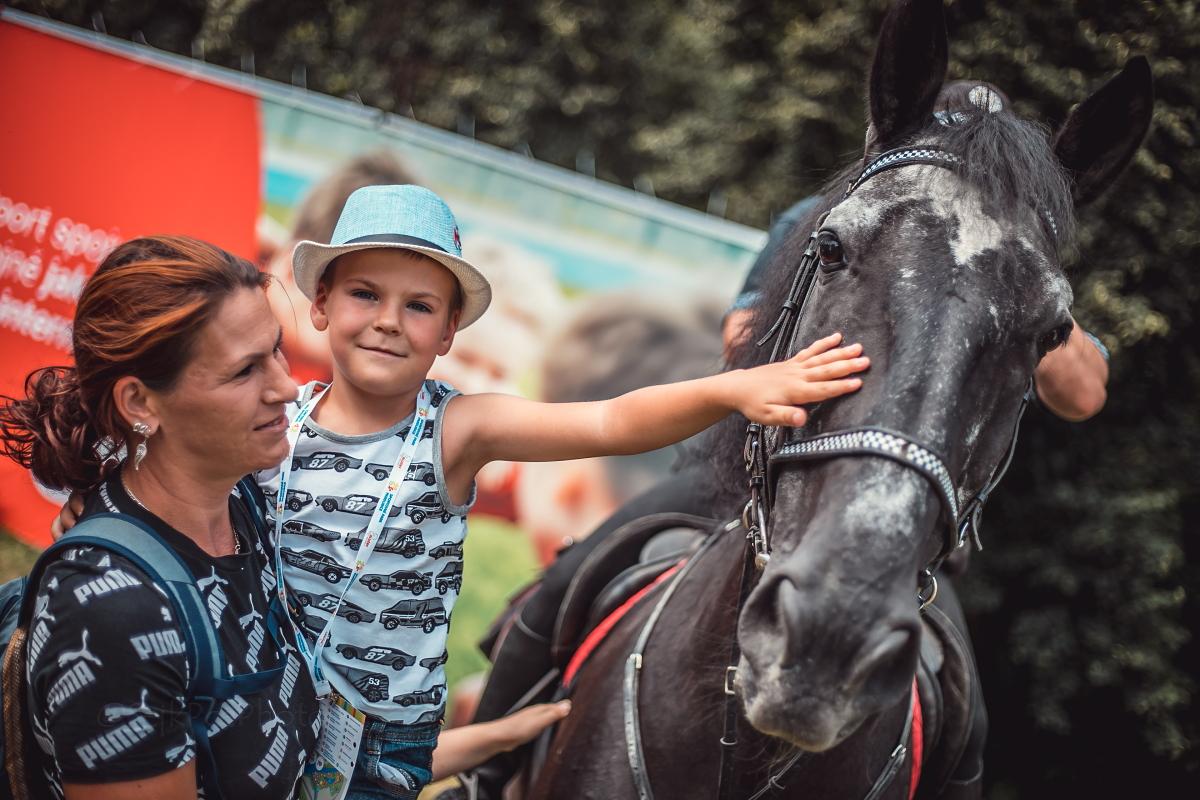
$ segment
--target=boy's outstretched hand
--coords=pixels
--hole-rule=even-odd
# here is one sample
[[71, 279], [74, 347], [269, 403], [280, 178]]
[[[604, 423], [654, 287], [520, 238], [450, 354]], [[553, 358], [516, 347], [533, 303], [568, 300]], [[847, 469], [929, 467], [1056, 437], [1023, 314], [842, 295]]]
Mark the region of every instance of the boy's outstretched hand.
[[736, 408], [749, 419], [760, 424], [799, 427], [807, 422], [807, 412], [799, 405], [821, 401], [855, 391], [863, 384], [859, 377], [847, 377], [869, 368], [869, 358], [862, 356], [862, 345], [857, 343], [841, 347], [836, 346], [843, 340], [839, 332], [818, 340], [789, 359], [730, 374], [736, 378]]

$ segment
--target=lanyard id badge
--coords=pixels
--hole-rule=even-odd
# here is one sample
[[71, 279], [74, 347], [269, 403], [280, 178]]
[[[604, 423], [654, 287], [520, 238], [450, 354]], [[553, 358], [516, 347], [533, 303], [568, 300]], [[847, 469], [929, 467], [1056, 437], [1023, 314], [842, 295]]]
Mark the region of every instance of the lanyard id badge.
[[320, 699], [321, 730], [314, 753], [305, 766], [299, 785], [299, 797], [303, 800], [342, 800], [347, 794], [359, 754], [360, 742], [364, 732], [366, 717], [364, 713], [354, 708], [350, 702], [334, 691]]
[[[415, 413], [409, 434], [400, 450], [385, 485], [385, 492], [378, 500], [362, 539], [353, 568], [328, 621], [310, 648], [303, 631], [296, 629], [297, 645], [310, 668], [319, 698], [329, 695], [330, 687], [319, 663], [319, 655], [329, 639], [333, 625], [350, 589], [363, 572], [387, 520], [397, 493], [428, 422], [431, 396], [423, 383], [418, 394]], [[305, 421], [309, 418], [322, 398], [329, 392], [328, 388], [322, 394], [312, 397], [299, 411], [288, 430], [289, 450], [288, 458], [281, 466], [275, 513], [274, 547], [277, 595], [286, 608], [286, 597], [281, 542], [290, 470], [294, 462], [298, 437]]]

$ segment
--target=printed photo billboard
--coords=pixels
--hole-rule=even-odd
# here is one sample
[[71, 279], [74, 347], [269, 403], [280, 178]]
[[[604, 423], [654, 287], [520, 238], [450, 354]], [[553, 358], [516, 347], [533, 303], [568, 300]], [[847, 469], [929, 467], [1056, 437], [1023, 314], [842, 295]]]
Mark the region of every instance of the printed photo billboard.
[[[714, 371], [719, 363], [718, 315], [736, 291], [765, 234], [393, 115], [6, 10], [0, 16], [0, 104], [7, 110], [0, 123], [0, 395], [21, 396], [25, 375], [40, 367], [70, 363], [70, 325], [75, 300], [91, 272], [116, 243], [146, 233], [179, 233], [199, 237], [256, 261], [275, 276], [271, 300], [285, 329], [287, 354], [298, 381], [329, 378], [324, 344], [308, 322], [307, 303], [290, 282], [290, 251], [299, 238], [327, 238], [347, 190], [365, 182], [417, 182], [443, 195], [459, 218], [465, 254], [484, 269], [495, 289], [495, 302], [482, 319], [462, 334], [433, 374], [465, 391], [506, 391], [550, 399], [588, 399], [591, 395], [563, 386], [602, 385], [606, 373], [621, 387], [647, 358], [640, 343], [663, 340], [664, 327], [705, 344], [693, 348], [692, 361]], [[0, 462], [0, 526], [34, 544], [44, 543], [59, 500], [6, 458]], [[476, 512], [519, 522], [519, 467], [493, 464], [480, 477]], [[672, 380], [670, 361], [642, 371]]]

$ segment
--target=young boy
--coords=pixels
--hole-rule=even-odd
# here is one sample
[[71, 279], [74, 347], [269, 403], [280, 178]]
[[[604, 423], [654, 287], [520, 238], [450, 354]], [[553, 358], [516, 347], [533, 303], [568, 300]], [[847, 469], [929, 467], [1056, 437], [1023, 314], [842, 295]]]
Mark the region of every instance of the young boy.
[[294, 449], [279, 473], [258, 476], [270, 500], [278, 500], [284, 578], [297, 599], [318, 676], [367, 719], [348, 797], [415, 797], [427, 780], [446, 695], [443, 666], [449, 621], [461, 584], [463, 542], [476, 472], [492, 460], [547, 461], [648, 451], [685, 439], [736, 410], [765, 425], [801, 425], [806, 413], [798, 407], [856, 390], [861, 382], [849, 376], [868, 367], [859, 345], [837, 348], [839, 335], [824, 338], [786, 362], [681, 383], [647, 388], [604, 402], [548, 404], [497, 394], [465, 395], [426, 377], [436, 358], [449, 352], [456, 332], [478, 319], [490, 301], [489, 283], [462, 257], [457, 225], [447, 205], [431, 191], [413, 186], [370, 186], [351, 194], [329, 245], [305, 241], [296, 246], [293, 265], [297, 285], [312, 301], [311, 322], [328, 336], [335, 376], [327, 389], [309, 383], [289, 411]]

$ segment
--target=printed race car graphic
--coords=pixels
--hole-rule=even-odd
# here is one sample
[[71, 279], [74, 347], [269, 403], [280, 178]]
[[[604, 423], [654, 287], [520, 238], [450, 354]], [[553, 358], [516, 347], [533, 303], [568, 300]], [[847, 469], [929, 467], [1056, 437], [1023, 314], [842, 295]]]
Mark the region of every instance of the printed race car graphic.
[[[287, 492], [285, 505], [289, 510], [298, 511], [313, 502], [312, 494], [299, 490], [290, 490]], [[278, 491], [264, 489], [263, 491], [272, 512], [277, 501]]]
[[283, 532], [297, 535], [310, 537], [325, 542], [334, 541], [341, 538], [340, 534], [317, 525], [311, 523], [298, 520], [289, 520], [283, 524], [282, 528]]
[[432, 394], [430, 402], [431, 407], [438, 408], [441, 404], [452, 391], [449, 387], [443, 386], [438, 386]]
[[[336, 649], [339, 654], [348, 659], [357, 659], [384, 666], [388, 666], [397, 671], [413, 665], [415, 661], [415, 656], [398, 649], [379, 646], [360, 647], [355, 645], [345, 644], [337, 644]], [[423, 659], [422, 664], [428, 659]]]
[[349, 577], [351, 570], [337, 562], [329, 556], [310, 549], [299, 551], [282, 548], [281, 554], [284, 561], [302, 570], [321, 575], [331, 583], [337, 583], [340, 579]]
[[339, 473], [351, 469], [356, 469], [362, 465], [363, 461], [341, 453], [329, 451], [322, 451], [303, 456], [293, 457], [291, 464], [292, 472], [298, 469], [311, 470], [317, 470], [332, 469]]
[[401, 625], [408, 627], [420, 627], [426, 633], [431, 633], [437, 625], [448, 624], [448, 617], [441, 598], [426, 598], [401, 600], [391, 607], [379, 613], [379, 619], [387, 629], [391, 630]]
[[[433, 464], [429, 462], [414, 462], [407, 468], [404, 480], [422, 482], [428, 486], [433, 486], [436, 481]], [[390, 474], [393, 465], [375, 463], [368, 463], [364, 469], [378, 481], [385, 481]]]
[[[303, 607], [313, 607], [331, 614], [338, 605], [338, 596], [330, 593], [319, 595], [301, 591], [295, 591], [299, 604]], [[375, 620], [375, 614], [348, 601], [344, 601], [338, 609], [337, 615], [352, 623], [371, 622]]]
[[430, 588], [432, 584], [431, 574], [407, 570], [398, 570], [390, 574], [363, 574], [361, 578], [362, 583], [371, 591], [376, 592], [383, 588], [390, 589], [409, 589], [413, 595], [418, 595]]
[[429, 555], [433, 558], [437, 559], [449, 557], [462, 557], [463, 553], [463, 543], [445, 542], [429, 550]]
[[[327, 512], [340, 510], [345, 512], [369, 516], [373, 513], [380, 498], [363, 494], [353, 494], [345, 496], [317, 496], [317, 503]], [[402, 513], [397, 506], [388, 510], [388, 518], [398, 516]]]
[[438, 491], [430, 491], [415, 500], [405, 504], [403, 511], [411, 519], [414, 524], [418, 524], [428, 517], [440, 517], [443, 523], [447, 523], [454, 516], [442, 505]]
[[315, 636], [319, 636], [327, 623], [327, 619], [317, 614], [309, 613], [302, 613], [299, 618], [300, 625]]
[[436, 579], [436, 586], [439, 594], [445, 595], [451, 589], [457, 592], [461, 589], [463, 561], [455, 561], [446, 565], [438, 575]]
[[422, 713], [414, 722], [415, 725], [426, 724], [436, 722], [440, 722], [442, 718], [441, 709], [433, 709]]
[[355, 688], [369, 701], [375, 703], [382, 702], [388, 698], [389, 680], [386, 674], [373, 672], [355, 668], [345, 667], [344, 671], [346, 676]]
[[[428, 440], [433, 438], [434, 426], [431, 420], [427, 420], [423, 428], [422, 433], [421, 440]], [[396, 434], [396, 438], [407, 439], [408, 436], [411, 429], [411, 426], [404, 428]]]
[[[419, 531], [396, 528], [383, 528], [376, 543], [376, 551], [399, 554], [406, 558], [412, 558], [425, 552], [424, 541]], [[346, 542], [350, 548], [357, 550], [361, 547], [366, 527], [348, 538]]]
[[402, 706], [439, 704], [446, 688], [445, 684], [439, 684], [427, 690], [421, 690], [399, 695], [393, 698], [393, 702], [397, 702]]
[[448, 651], [443, 651], [442, 655], [435, 657], [424, 658], [419, 661], [421, 666], [429, 670], [431, 670], [446, 663], [448, 659]]

